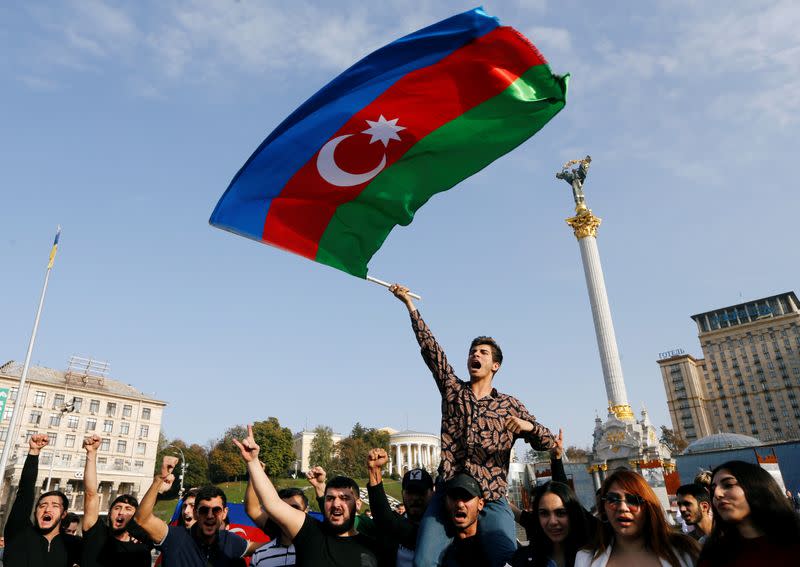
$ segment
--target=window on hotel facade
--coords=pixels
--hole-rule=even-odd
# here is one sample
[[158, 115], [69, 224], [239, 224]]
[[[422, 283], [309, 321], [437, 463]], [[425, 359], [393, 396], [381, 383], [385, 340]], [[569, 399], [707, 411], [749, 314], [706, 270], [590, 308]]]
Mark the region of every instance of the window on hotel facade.
[[105, 433], [112, 433], [113, 431], [113, 420], [104, 420], [103, 431]]
[[142, 408], [142, 414], [141, 418], [144, 420], [150, 420], [151, 416], [151, 409], [149, 408]]
[[60, 424], [62, 415], [59, 411], [59, 413], [54, 413], [50, 415], [50, 418], [49, 423], [50, 427], [56, 427], [60, 426]]
[[123, 440], [119, 440], [117, 444], [117, 451], [118, 453], [122, 453], [126, 452], [127, 446], [127, 442]]
[[91, 400], [89, 409], [90, 413], [95, 414], [99, 412], [100, 405], [100, 401], [98, 400]]
[[129, 430], [130, 424], [127, 422], [122, 422], [120, 425], [120, 432], [118, 432], [122, 435], [127, 435], [129, 434]]
[[67, 427], [73, 429], [77, 429], [79, 424], [79, 418], [76, 416], [69, 416], [67, 420]]
[[149, 426], [145, 425], [141, 425], [139, 429], [139, 438], [147, 438], [149, 435]]
[[86, 423], [86, 431], [94, 431], [96, 430], [97, 420], [94, 418], [87, 418]]
[[125, 418], [130, 418], [132, 414], [132, 406], [130, 405], [124, 405], [123, 408], [122, 413], [122, 417]]
[[105, 451], [111, 450], [110, 449], [110, 439], [108, 438], [103, 438], [102, 440], [101, 438], [100, 450]]
[[144, 455], [146, 452], [146, 447], [147, 447], [146, 443], [137, 443], [137, 454], [140, 455]]
[[117, 409], [117, 405], [116, 403], [108, 402], [106, 406], [106, 415], [110, 417], [115, 417]]
[[52, 409], [59, 409], [59, 410], [64, 407], [65, 403], [65, 395], [63, 394], [55, 394], [53, 400]]
[[29, 423], [38, 425], [41, 421], [42, 412], [35, 410], [31, 412], [29, 419]]
[[75, 444], [76, 436], [71, 434], [69, 434], [65, 436], [65, 448], [74, 448]]

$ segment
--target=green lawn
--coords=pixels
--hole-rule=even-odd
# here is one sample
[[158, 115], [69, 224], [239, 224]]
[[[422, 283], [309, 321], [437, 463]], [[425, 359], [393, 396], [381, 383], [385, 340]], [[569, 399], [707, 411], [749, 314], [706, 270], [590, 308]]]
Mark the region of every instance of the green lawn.
[[[319, 511], [313, 489], [305, 479], [278, 478], [280, 479], [272, 479], [277, 489], [288, 487], [297, 487], [305, 490], [312, 510]], [[229, 482], [217, 484], [225, 491], [227, 497], [230, 502], [239, 503], [243, 502], [246, 484], [243, 480], [239, 482]], [[162, 500], [157, 503], [154, 511], [157, 516], [165, 521], [169, 521], [177, 503], [177, 499], [171, 500]], [[401, 482], [398, 480], [384, 479], [384, 489], [388, 495], [401, 500]], [[361, 488], [365, 488], [367, 483], [367, 479], [355, 479]], [[365, 503], [361, 511], [366, 511], [370, 507]]]

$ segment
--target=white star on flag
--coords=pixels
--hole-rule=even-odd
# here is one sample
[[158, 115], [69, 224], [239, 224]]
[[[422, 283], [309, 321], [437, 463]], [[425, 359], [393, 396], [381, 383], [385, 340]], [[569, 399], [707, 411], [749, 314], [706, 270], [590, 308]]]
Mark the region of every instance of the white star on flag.
[[377, 121], [366, 120], [370, 127], [362, 132], [371, 135], [370, 144], [380, 140], [386, 148], [390, 139], [400, 141], [400, 136], [396, 133], [407, 128], [397, 125], [398, 118], [390, 120], [386, 120], [382, 114]]

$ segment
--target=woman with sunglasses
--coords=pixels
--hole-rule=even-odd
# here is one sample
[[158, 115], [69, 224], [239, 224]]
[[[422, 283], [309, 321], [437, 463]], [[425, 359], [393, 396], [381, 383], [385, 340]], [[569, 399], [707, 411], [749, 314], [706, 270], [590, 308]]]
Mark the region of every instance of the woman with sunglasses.
[[700, 550], [698, 544], [689, 536], [673, 531], [666, 521], [665, 513], [657, 497], [641, 475], [629, 470], [617, 470], [605, 480], [600, 491], [600, 523], [595, 542], [591, 549], [579, 551], [575, 561], [575, 567], [618, 567], [623, 566], [640, 567], [692, 567]]
[[711, 492], [714, 515], [712, 530], [702, 551], [699, 564], [704, 567], [727, 566], [800, 565], [800, 521], [772, 476], [758, 465], [739, 461], [729, 461], [715, 468], [712, 472]]

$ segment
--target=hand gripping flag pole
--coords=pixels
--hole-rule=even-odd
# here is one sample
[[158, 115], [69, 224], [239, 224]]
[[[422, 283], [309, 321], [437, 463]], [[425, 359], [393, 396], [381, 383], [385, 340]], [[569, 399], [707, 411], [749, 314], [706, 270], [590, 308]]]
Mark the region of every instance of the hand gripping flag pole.
[[57, 251], [61, 230], [59, 224], [51, 251], [33, 328], [28, 347], [18, 388], [18, 394], [14, 410], [10, 421], [7, 435], [0, 458], [0, 492], [5, 482], [5, 473], [10, 451], [15, 445], [18, 438], [17, 424], [25, 406], [25, 386], [31, 358], [48, 285], [49, 278]]

